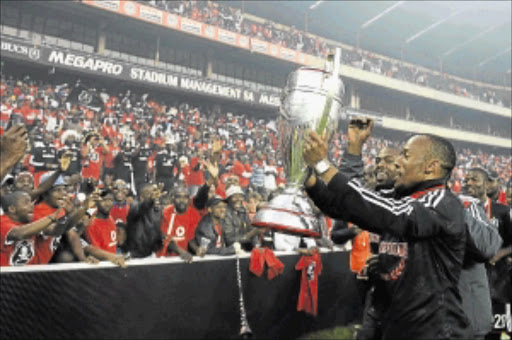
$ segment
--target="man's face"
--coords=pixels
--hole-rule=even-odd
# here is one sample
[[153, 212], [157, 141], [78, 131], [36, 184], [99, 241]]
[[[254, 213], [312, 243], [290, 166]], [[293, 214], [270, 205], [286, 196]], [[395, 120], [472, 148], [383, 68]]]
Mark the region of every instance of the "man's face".
[[16, 190], [24, 191], [25, 192], [29, 193], [34, 189], [34, 185], [33, 178], [30, 176], [22, 176], [18, 178], [17, 177], [15, 184]]
[[221, 202], [216, 205], [212, 207], [209, 208], [209, 212], [211, 213], [213, 218], [219, 220], [224, 219], [226, 215], [226, 207], [227, 207], [226, 203], [222, 202]]
[[244, 199], [243, 195], [239, 194], [235, 194], [231, 196], [230, 196], [228, 201], [231, 208], [237, 211], [243, 210], [243, 204], [242, 204]]
[[398, 152], [396, 150], [388, 148], [383, 148], [379, 153], [376, 159], [376, 181], [379, 186], [388, 187], [392, 187], [394, 183], [397, 172], [396, 160], [398, 156]]
[[426, 157], [429, 153], [429, 144], [430, 142], [426, 136], [414, 136], [408, 140], [396, 161], [397, 169], [397, 175], [394, 187], [399, 192], [409, 189], [421, 182], [425, 180]]
[[236, 176], [232, 176], [228, 178], [227, 177], [226, 184], [226, 188], [233, 185], [235, 186], [239, 186], [239, 178]]
[[49, 191], [45, 201], [47, 204], [54, 208], [58, 208], [64, 199], [67, 194], [67, 189], [65, 185], [60, 185], [55, 187], [54, 187]]
[[29, 195], [25, 193], [19, 197], [18, 200], [14, 206], [15, 210], [14, 214], [15, 214], [17, 220], [22, 223], [29, 223], [32, 221], [33, 217], [33, 209], [34, 207]]
[[257, 209], [259, 202], [259, 200], [253, 197], [250, 197], [248, 200], [247, 205], [248, 211], [251, 213], [255, 213]]
[[474, 197], [481, 200], [485, 200], [486, 195], [487, 191], [487, 182], [483, 174], [477, 171], [470, 171], [465, 175], [464, 186], [464, 190], [467, 195]]
[[123, 203], [125, 201], [127, 193], [127, 191], [123, 185], [121, 185], [114, 183], [113, 190], [114, 197], [115, 201]]
[[178, 190], [175, 194], [174, 198], [174, 202], [175, 208], [178, 213], [183, 213], [187, 210], [189, 201], [189, 196], [187, 191], [185, 190]]
[[99, 202], [98, 200], [97, 206], [98, 210], [103, 214], [107, 215], [109, 214], [111, 209], [112, 209], [113, 203], [113, 195], [111, 194], [107, 194], [107, 195], [103, 197]]

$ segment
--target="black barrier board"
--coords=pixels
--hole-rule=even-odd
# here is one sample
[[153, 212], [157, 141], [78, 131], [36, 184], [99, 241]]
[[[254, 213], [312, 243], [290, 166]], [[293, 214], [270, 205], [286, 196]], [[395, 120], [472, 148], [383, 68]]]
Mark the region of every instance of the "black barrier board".
[[[18, 272], [1, 271], [0, 307], [0, 335], [1, 339], [16, 338], [153, 338], [219, 338], [226, 339], [237, 338], [240, 330], [240, 320], [235, 257], [198, 261], [188, 264], [182, 262], [156, 259], [149, 263], [128, 265], [126, 269], [105, 265], [98, 267], [79, 264], [78, 268], [71, 270], [34, 270]], [[361, 312], [361, 304], [355, 285], [354, 274], [349, 271], [348, 253], [343, 252], [322, 253], [323, 272], [319, 277], [318, 316], [314, 317], [296, 311], [300, 280], [300, 272], [295, 270], [295, 265], [301, 257], [297, 255], [278, 255], [285, 266], [284, 273], [270, 281], [265, 277], [257, 277], [248, 270], [249, 256], [241, 257], [242, 280], [247, 317], [255, 338], [296, 338], [308, 332], [354, 323]], [[51, 269], [64, 268], [68, 265], [55, 265]]]

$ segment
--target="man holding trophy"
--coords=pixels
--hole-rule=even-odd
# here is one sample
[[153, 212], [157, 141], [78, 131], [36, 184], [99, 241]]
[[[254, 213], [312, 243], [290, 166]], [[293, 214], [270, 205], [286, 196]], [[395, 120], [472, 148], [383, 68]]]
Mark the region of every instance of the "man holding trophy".
[[[380, 235], [379, 254], [379, 273], [381, 280], [377, 281], [370, 306], [379, 322], [381, 334], [375, 334], [376, 338], [403, 339], [422, 339], [467, 338], [469, 323], [462, 309], [462, 303], [457, 286], [463, 262], [466, 238], [463, 206], [453, 194], [444, 187], [455, 164], [455, 153], [452, 145], [445, 139], [432, 135], [416, 135], [408, 140], [396, 162], [398, 167], [394, 199], [386, 198], [366, 188], [356, 179], [350, 180], [329, 163], [327, 156], [328, 144], [326, 138], [311, 131], [304, 141], [303, 154], [306, 163], [312, 170], [306, 181], [306, 191], [316, 205], [328, 216], [355, 223], [361, 228]], [[361, 129], [371, 129], [372, 121], [366, 127], [363, 119]]]

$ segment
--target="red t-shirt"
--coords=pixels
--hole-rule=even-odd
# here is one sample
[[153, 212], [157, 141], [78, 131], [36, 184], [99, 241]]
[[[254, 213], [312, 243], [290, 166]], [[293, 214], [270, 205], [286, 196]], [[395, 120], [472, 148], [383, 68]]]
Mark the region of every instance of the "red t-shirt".
[[110, 212], [110, 216], [113, 220], [116, 223], [120, 222], [126, 224], [127, 222], [127, 215], [129, 211], [129, 204], [125, 203], [124, 205], [114, 203], [114, 204]]
[[297, 311], [302, 311], [316, 316], [318, 313], [318, 275], [320, 275], [322, 270], [321, 258], [319, 253], [315, 252], [313, 256], [302, 256], [295, 268], [302, 271], [301, 276], [301, 283], [297, 307]]
[[[48, 264], [57, 248], [60, 241], [60, 236], [56, 237], [52, 236], [48, 236], [41, 233], [35, 237], [35, 242], [36, 256], [33, 263], [40, 264]], [[34, 207], [34, 221], [44, 218], [54, 213], [57, 209], [50, 206], [44, 202], [41, 202]], [[60, 218], [61, 216], [57, 216]]]
[[[188, 249], [188, 242], [192, 240], [195, 236], [195, 231], [200, 219], [200, 216], [197, 210], [189, 204], [187, 211], [182, 214], [175, 213], [174, 204], [164, 209], [161, 221], [161, 231], [165, 239], [163, 248], [159, 255], [160, 256], [172, 256], [178, 254], [167, 252], [167, 246], [170, 242], [170, 240], [174, 240], [178, 246], [183, 249]], [[174, 221], [172, 221], [172, 216], [174, 213]]]
[[99, 248], [114, 254], [116, 253], [117, 245], [117, 232], [116, 225], [111, 217], [105, 219], [95, 218], [88, 227], [85, 232], [86, 239], [90, 242], [91, 245]]
[[110, 146], [109, 151], [105, 156], [104, 161], [105, 159], [105, 167], [108, 168], [113, 168], [114, 166], [113, 162], [115, 157], [116, 157], [120, 150], [120, 147], [118, 146]]
[[34, 236], [27, 239], [16, 241], [8, 241], [7, 236], [10, 231], [21, 225], [21, 224], [12, 220], [6, 215], [1, 215], [0, 220], [0, 266], [15, 266], [31, 264], [35, 255]]
[[190, 172], [188, 177], [188, 181], [185, 183], [189, 186], [199, 186], [204, 184], [205, 180], [203, 172], [200, 167], [197, 171], [192, 170], [198, 165], [199, 161], [198, 157], [192, 157], [190, 163]]
[[93, 178], [98, 181], [100, 177], [100, 172], [104, 157], [103, 154], [103, 147], [98, 147], [89, 150], [88, 160], [87, 158], [86, 165], [82, 169], [82, 178]]

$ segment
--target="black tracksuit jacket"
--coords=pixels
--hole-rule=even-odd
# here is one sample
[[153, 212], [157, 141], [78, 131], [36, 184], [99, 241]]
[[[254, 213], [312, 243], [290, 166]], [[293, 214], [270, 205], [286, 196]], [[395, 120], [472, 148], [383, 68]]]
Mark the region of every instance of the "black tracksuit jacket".
[[441, 180], [424, 182], [408, 195], [393, 199], [383, 197], [372, 191], [365, 189], [358, 179], [350, 180], [339, 172], [331, 181], [327, 187], [320, 181], [313, 187], [307, 189], [308, 194], [314, 202], [326, 215], [355, 223], [361, 228], [380, 235], [379, 260], [381, 279], [376, 283], [372, 304], [382, 323], [382, 339], [445, 339], [468, 338], [469, 322], [462, 309], [462, 300], [457, 288], [464, 257], [466, 242], [466, 231], [463, 205], [450, 191], [445, 189]]

